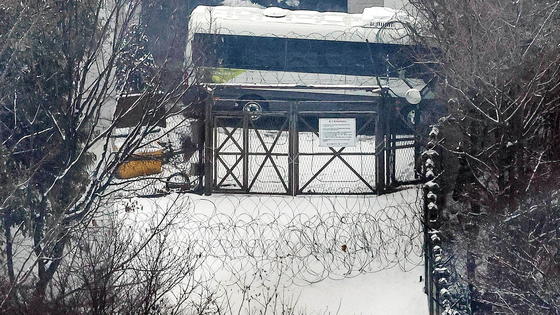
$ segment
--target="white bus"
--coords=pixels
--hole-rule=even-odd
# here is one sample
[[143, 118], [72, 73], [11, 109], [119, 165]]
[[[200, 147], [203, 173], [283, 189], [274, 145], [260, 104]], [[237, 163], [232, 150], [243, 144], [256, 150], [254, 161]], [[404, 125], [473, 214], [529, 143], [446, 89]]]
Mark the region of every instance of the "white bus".
[[407, 30], [400, 21], [405, 18], [399, 11], [387, 8], [366, 8], [362, 14], [292, 10], [270, 7], [265, 9], [242, 7], [214, 6], [198, 6], [191, 14], [189, 25], [189, 37], [186, 53], [188, 64], [187, 71], [191, 80], [214, 86], [214, 96], [231, 102], [220, 102], [221, 109], [232, 109], [252, 111], [274, 110], [271, 99], [292, 100], [371, 100], [372, 94], [384, 90], [399, 101], [417, 104], [422, 100], [419, 92], [426, 86], [423, 67], [414, 62], [413, 54], [415, 47], [408, 43]]

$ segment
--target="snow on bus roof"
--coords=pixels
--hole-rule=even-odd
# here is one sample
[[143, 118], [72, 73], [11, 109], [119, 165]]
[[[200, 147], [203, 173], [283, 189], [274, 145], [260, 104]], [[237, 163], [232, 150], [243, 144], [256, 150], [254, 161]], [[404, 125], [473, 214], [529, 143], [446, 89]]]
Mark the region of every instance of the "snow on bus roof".
[[402, 21], [407, 18], [402, 12], [390, 8], [380, 7], [366, 8], [362, 14], [353, 14], [338, 12], [323, 12], [303, 10], [292, 10], [275, 7], [266, 8], [219, 6], [199, 6], [193, 10], [190, 20], [190, 29], [198, 33], [276, 37], [303, 38], [346, 41], [364, 41], [402, 44], [406, 44], [407, 38], [406, 30], [402, 24], [391, 22]]

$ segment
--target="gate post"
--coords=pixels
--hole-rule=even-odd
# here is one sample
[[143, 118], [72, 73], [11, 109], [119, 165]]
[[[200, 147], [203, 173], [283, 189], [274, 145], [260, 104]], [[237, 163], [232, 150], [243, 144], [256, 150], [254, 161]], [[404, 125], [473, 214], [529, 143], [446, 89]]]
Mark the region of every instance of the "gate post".
[[375, 132], [375, 144], [376, 166], [375, 164], [376, 172], [376, 189], [378, 194], [384, 193], [385, 189], [385, 179], [386, 175], [385, 172], [386, 168], [385, 165], [386, 145], [385, 141], [386, 123], [386, 105], [385, 98], [386, 97], [382, 96], [376, 121]]
[[243, 171], [242, 180], [242, 185], [243, 185], [242, 189], [245, 193], [249, 193], [249, 149], [250, 151], [249, 144], [249, 120], [253, 118], [248, 111], [243, 111], [242, 122], [243, 122], [242, 141], [243, 152], [241, 152], [242, 156], [242, 173]]
[[297, 103], [293, 101], [290, 101], [289, 122], [289, 150], [288, 157], [289, 189], [289, 193], [293, 196], [297, 195], [297, 192], [299, 188], [299, 161], [298, 157], [299, 149], [299, 135], [297, 126], [298, 120]]
[[396, 111], [396, 106], [394, 98], [390, 98], [389, 101], [385, 101], [386, 128], [386, 140], [387, 138], [386, 147], [386, 169], [386, 189], [389, 188], [389, 189], [394, 188], [395, 183], [396, 179], [396, 146], [397, 142], [395, 129], [394, 127], [397, 122]]
[[213, 154], [213, 118], [212, 111], [214, 99], [212, 90], [210, 90], [204, 103], [205, 105], [205, 134], [204, 157], [204, 176], [205, 180], [204, 187], [204, 192], [206, 196], [212, 195], [214, 175], [213, 162], [214, 157]]

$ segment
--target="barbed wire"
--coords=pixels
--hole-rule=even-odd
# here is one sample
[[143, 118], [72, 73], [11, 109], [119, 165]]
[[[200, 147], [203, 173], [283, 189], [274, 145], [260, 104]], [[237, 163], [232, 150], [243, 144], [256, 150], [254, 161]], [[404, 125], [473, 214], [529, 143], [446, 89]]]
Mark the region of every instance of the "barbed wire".
[[[177, 196], [183, 201], [172, 204], [181, 208], [180, 222], [173, 223], [177, 239], [182, 246], [188, 246], [190, 251], [207, 262], [200, 266], [205, 274], [214, 274], [220, 271], [226, 271], [235, 276], [229, 284], [236, 284], [239, 280], [259, 273], [282, 274], [291, 284], [300, 285], [318, 282], [327, 279], [341, 279], [398, 267], [406, 271], [422, 264], [422, 229], [419, 214], [419, 195], [416, 189], [410, 188], [395, 193], [381, 196], [308, 196], [304, 197], [220, 195], [205, 197], [193, 195]], [[177, 195], [156, 199], [137, 199], [138, 211], [128, 212], [126, 216], [151, 216]]]

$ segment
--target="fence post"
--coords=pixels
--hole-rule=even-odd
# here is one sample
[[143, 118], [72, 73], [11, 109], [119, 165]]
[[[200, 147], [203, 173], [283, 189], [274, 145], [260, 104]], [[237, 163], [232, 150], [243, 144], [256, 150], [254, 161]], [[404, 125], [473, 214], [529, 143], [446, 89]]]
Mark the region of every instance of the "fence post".
[[395, 184], [396, 162], [396, 139], [395, 130], [394, 126], [396, 122], [396, 106], [394, 98], [388, 98], [385, 100], [386, 120], [386, 150], [387, 154], [386, 165], [386, 187], [389, 189], [393, 188]]
[[448, 266], [444, 259], [443, 241], [440, 229], [442, 225], [442, 209], [444, 205], [443, 197], [443, 190], [440, 184], [439, 176], [443, 173], [441, 154], [437, 150], [439, 135], [439, 129], [437, 125], [431, 126], [426, 152], [422, 152], [422, 174], [427, 181], [424, 185], [423, 190], [423, 206], [424, 210], [425, 234], [426, 293], [428, 297], [430, 315], [457, 315], [461, 314], [451, 302], [451, 294], [448, 287], [451, 285], [450, 271]]
[[293, 142], [293, 157], [292, 155], [294, 171], [293, 175], [294, 179], [294, 195], [298, 195], [299, 191], [300, 184], [299, 161], [299, 129], [298, 127], [300, 115], [299, 109], [300, 101], [293, 102], [293, 117], [292, 115], [294, 135]]
[[440, 224], [440, 217], [438, 204], [442, 197], [440, 193], [439, 185], [436, 181], [439, 168], [439, 155], [436, 149], [439, 133], [439, 129], [434, 124], [429, 132], [428, 143], [426, 146], [426, 151], [422, 153], [421, 158], [422, 172], [423, 176], [427, 181], [423, 187], [423, 205], [425, 229], [425, 241], [426, 259], [425, 263], [426, 289], [426, 293], [428, 296], [429, 309], [430, 315], [440, 315], [438, 287], [438, 281], [434, 272], [437, 267], [436, 259], [440, 262], [442, 258], [441, 245], [439, 242], [434, 242], [440, 240], [438, 228]]
[[386, 122], [386, 118], [385, 97], [381, 97], [381, 105], [380, 105], [376, 121], [375, 132], [375, 144], [376, 148], [375, 152], [376, 158], [376, 189], [378, 194], [384, 193], [385, 189], [385, 165], [386, 145], [385, 140]]
[[213, 153], [214, 148], [213, 145], [213, 131], [214, 127], [213, 124], [214, 118], [212, 114], [213, 109], [213, 105], [214, 99], [212, 90], [210, 90], [204, 103], [205, 105], [205, 128], [204, 171], [205, 182], [204, 187], [204, 193], [208, 196], [212, 194], [214, 178], [214, 174], [213, 161], [214, 158]]
[[288, 114], [289, 124], [289, 141], [288, 164], [288, 169], [289, 191], [290, 195], [295, 196], [297, 193], [299, 174], [297, 174], [296, 167], [295, 158], [298, 151], [297, 143], [296, 139], [299, 137], [297, 127], [297, 115], [293, 101], [289, 101], [290, 109]]
[[242, 122], [243, 122], [242, 137], [242, 173], [243, 171], [242, 180], [242, 185], [243, 185], [242, 189], [245, 193], [249, 193], [249, 134], [249, 120], [252, 119], [251, 112], [249, 111], [243, 111]]

